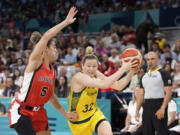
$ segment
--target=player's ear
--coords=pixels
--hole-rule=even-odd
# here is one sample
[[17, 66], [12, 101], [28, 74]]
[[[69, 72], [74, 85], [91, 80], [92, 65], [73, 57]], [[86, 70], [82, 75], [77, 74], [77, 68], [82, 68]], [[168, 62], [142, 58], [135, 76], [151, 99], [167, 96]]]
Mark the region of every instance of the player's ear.
[[81, 65], [83, 71], [84, 69], [84, 65], [81, 61]]
[[98, 70], [99, 68], [101, 63], [98, 61], [97, 62]]

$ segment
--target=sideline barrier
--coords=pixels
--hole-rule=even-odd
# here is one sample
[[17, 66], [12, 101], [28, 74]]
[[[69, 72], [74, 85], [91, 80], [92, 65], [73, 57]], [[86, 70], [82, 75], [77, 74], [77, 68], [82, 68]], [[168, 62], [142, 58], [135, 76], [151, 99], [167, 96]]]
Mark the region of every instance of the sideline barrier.
[[[45, 107], [47, 111], [49, 125], [52, 132], [52, 135], [71, 135], [71, 134], [67, 121], [62, 114], [61, 114], [49, 103], [48, 102], [45, 106]], [[111, 104], [110, 100], [104, 99], [97, 99], [98, 104], [99, 108], [103, 111], [104, 115], [106, 116], [110, 123], [111, 117]], [[0, 117], [0, 126], [1, 124], [0, 130], [2, 135], [16, 135], [15, 131], [14, 130], [9, 128], [9, 121], [8, 117]], [[6, 109], [7, 111], [11, 102], [12, 98], [0, 98], [0, 102], [5, 105]], [[59, 101], [66, 111], [68, 110], [68, 98], [58, 98]]]

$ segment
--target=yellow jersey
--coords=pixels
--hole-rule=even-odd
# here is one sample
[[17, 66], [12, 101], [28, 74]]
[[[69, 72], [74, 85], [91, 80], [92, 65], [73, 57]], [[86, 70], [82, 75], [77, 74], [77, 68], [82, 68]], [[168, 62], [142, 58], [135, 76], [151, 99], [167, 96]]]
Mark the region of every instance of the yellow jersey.
[[97, 88], [85, 87], [82, 91], [77, 93], [78, 92], [73, 92], [73, 91], [72, 87], [69, 95], [69, 111], [75, 111], [77, 112], [79, 117], [78, 120], [79, 121], [73, 122], [71, 123], [82, 123], [88, 121], [94, 114], [97, 110], [98, 109], [97, 104], [96, 97], [97, 99], [98, 89], [100, 88]]

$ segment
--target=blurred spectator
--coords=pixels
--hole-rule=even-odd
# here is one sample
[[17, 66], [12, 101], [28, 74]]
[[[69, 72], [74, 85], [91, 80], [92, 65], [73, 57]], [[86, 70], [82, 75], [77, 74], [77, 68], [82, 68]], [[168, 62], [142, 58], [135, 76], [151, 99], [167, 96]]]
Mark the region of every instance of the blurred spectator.
[[112, 71], [110, 67], [109, 66], [108, 62], [104, 62], [101, 64], [102, 68], [102, 73], [105, 74], [107, 75], [105, 76], [107, 76], [111, 75], [111, 71]]
[[23, 76], [21, 76], [19, 69], [15, 69], [13, 74], [15, 86], [16, 85], [20, 87], [21, 87], [21, 84], [23, 80]]
[[177, 116], [177, 106], [176, 101], [175, 101], [172, 99], [171, 99], [168, 104], [168, 121], [167, 126], [168, 124], [168, 129], [169, 129], [177, 125], [178, 125], [178, 120], [176, 116]]
[[108, 49], [108, 54], [110, 54], [110, 50], [113, 49], [117, 49], [119, 51], [120, 48], [122, 44], [119, 40], [119, 38], [117, 34], [116, 33], [112, 33], [114, 34], [111, 34], [111, 43], [110, 41], [108, 45], [106, 45], [107, 51]]
[[20, 87], [14, 84], [14, 80], [13, 77], [7, 77], [6, 82], [6, 87], [3, 92], [3, 94], [2, 92], [3, 96], [8, 97], [14, 97], [17, 92], [19, 91]]
[[71, 43], [70, 42], [72, 38], [76, 41], [77, 41], [77, 37], [72, 29], [71, 31], [70, 29], [69, 34], [69, 35], [67, 39], [67, 43]]
[[150, 47], [150, 51], [152, 51], [158, 53], [160, 52], [160, 49], [157, 43], [153, 42], [152, 40], [149, 40], [150, 43], [152, 41], [152, 44], [148, 47]]
[[137, 96], [137, 92], [136, 92], [139, 88], [140, 87], [136, 87], [134, 91], [133, 97], [132, 101], [129, 102], [127, 115], [126, 117], [125, 126], [121, 131], [120, 135], [130, 135], [128, 134], [135, 135], [142, 135], [142, 117], [143, 109], [141, 106], [139, 113], [140, 111], [140, 121], [138, 122], [135, 118], [135, 112], [137, 104], [136, 103], [136, 98], [138, 98]]
[[76, 44], [77, 44], [77, 40], [76, 42], [75, 38], [71, 37], [70, 40], [69, 44], [68, 42], [68, 47], [72, 47], [73, 48], [75, 43]]
[[114, 64], [115, 61], [119, 61], [120, 60], [119, 57], [117, 49], [111, 49], [111, 57], [110, 55], [109, 60], [113, 62]]
[[107, 45], [108, 45], [110, 41], [110, 36], [108, 36], [105, 30], [101, 30], [100, 35], [100, 39], [102, 39], [102, 40], [106, 46]]
[[178, 58], [178, 61], [180, 61], [180, 38], [173, 47], [172, 45], [172, 49], [176, 54]]
[[134, 27], [133, 26], [129, 26], [128, 31], [128, 32], [124, 34], [123, 39], [123, 43], [126, 45], [131, 45], [129, 44], [137, 45], [136, 37], [136, 33]]
[[102, 64], [107, 63], [109, 70], [113, 70], [114, 68], [113, 61], [112, 63], [109, 59], [108, 61], [108, 55], [106, 54], [105, 53], [102, 57], [102, 61], [99, 68], [100, 72], [104, 73], [102, 72], [104, 72], [103, 66], [105, 66]]
[[179, 113], [178, 120], [178, 125], [175, 126], [169, 129], [170, 133], [170, 135], [180, 135], [180, 115]]
[[58, 37], [58, 44], [59, 42], [58, 46], [60, 49], [64, 51], [66, 49], [67, 49], [68, 46], [66, 41], [63, 35], [59, 34]]
[[67, 78], [68, 85], [70, 83], [73, 73], [74, 72], [70, 71], [68, 73], [67, 68], [67, 67], [60, 66], [59, 68], [58, 66], [58, 73], [59, 73], [57, 77], [58, 78], [61, 76], [66, 76]]
[[77, 58], [72, 52], [72, 47], [68, 47], [67, 52], [67, 54], [65, 56], [64, 63], [62, 64], [70, 66], [71, 65], [75, 64], [77, 62]]
[[138, 26], [138, 27], [136, 31], [136, 39], [138, 43], [139, 48], [140, 48], [141, 50], [143, 45], [145, 49], [145, 53], [149, 52], [148, 51], [147, 38], [148, 32], [152, 32], [152, 26], [153, 28], [152, 20], [150, 19], [148, 19], [146, 20]]
[[10, 68], [6, 68], [3, 72], [0, 73], [0, 82], [1, 84], [5, 84], [6, 82], [6, 80], [8, 76], [12, 76], [11, 69]]
[[[20, 71], [20, 75], [23, 75], [24, 73], [25, 68], [26, 66], [24, 64], [23, 58], [19, 58], [18, 58], [16, 63], [15, 61], [12, 65], [11, 63], [11, 66], [10, 66], [12, 70], [18, 69]], [[15, 55], [14, 57], [16, 58]]]
[[171, 74], [172, 74], [172, 70], [173, 71], [170, 64], [169, 63], [165, 63], [163, 66], [163, 70], [164, 69], [170, 73]]
[[80, 67], [81, 67], [81, 63], [82, 59], [85, 54], [85, 48], [80, 48], [79, 53], [77, 56], [77, 60]]
[[147, 71], [147, 67], [146, 66], [142, 66], [139, 71], [138, 71], [136, 75], [135, 74], [131, 80], [129, 87], [132, 91], [133, 90], [139, 85], [140, 81], [140, 80], [142, 77]]
[[166, 45], [166, 40], [163, 34], [159, 32], [155, 33], [155, 36], [154, 36], [156, 40], [155, 41], [158, 45], [161, 50], [163, 50], [165, 43]]
[[163, 52], [165, 52], [161, 55], [159, 63], [161, 64], [159, 65], [163, 65], [163, 62], [167, 61], [165, 60], [171, 61], [172, 60], [176, 60], [177, 62], [178, 58], [175, 52], [171, 51], [171, 46], [168, 44], [166, 44], [163, 49]]
[[127, 115], [128, 103], [126, 99], [124, 99], [126, 98], [121, 95], [123, 94], [119, 92], [117, 93], [114, 92], [112, 96], [111, 97], [111, 105], [112, 109], [111, 112], [112, 116], [111, 114], [111, 119], [113, 131], [118, 131], [122, 129], [125, 125], [124, 123], [126, 115]]
[[120, 39], [121, 41], [123, 37], [128, 31], [127, 27], [125, 25], [121, 25], [120, 28], [120, 29], [119, 33], [117, 33]]
[[65, 76], [60, 76], [58, 80], [55, 81], [59, 81], [58, 82], [55, 87], [55, 93], [57, 97], [63, 97], [61, 98], [65, 97], [68, 97], [70, 90], [70, 88], [68, 86], [67, 77]]
[[77, 56], [79, 53], [80, 48], [79, 47], [77, 43], [74, 43], [73, 45], [72, 54], [74, 54], [77, 58]]
[[115, 61], [114, 60], [113, 66], [114, 64], [114, 68], [111, 72], [111, 74], [115, 73], [121, 66], [121, 61], [119, 60]]
[[176, 62], [174, 68], [173, 82], [173, 93], [177, 93], [175, 95], [179, 96], [180, 98], [180, 62]]
[[63, 65], [65, 57], [65, 49], [64, 52], [61, 48], [57, 48], [58, 53], [57, 60], [56, 60], [58, 64]]
[[0, 57], [0, 74], [5, 68], [5, 67]]
[[114, 34], [115, 32], [118, 36], [119, 31], [120, 33], [119, 29], [119, 25], [118, 24], [114, 24], [112, 29]]
[[83, 30], [79, 30], [79, 36], [77, 37], [77, 41], [78, 43], [82, 41], [84, 44], [86, 37], [84, 34]]
[[95, 51], [98, 57], [103, 56], [105, 54], [107, 54], [107, 50], [104, 46], [104, 42], [101, 40], [99, 40], [99, 41], [96, 48], [95, 47]]
[[1, 103], [0, 104], [0, 116], [7, 116], [6, 110], [5, 106]]
[[90, 42], [89, 37], [86, 37], [85, 39], [85, 43], [83, 45], [84, 49], [85, 48], [89, 46], [92, 46], [90, 47], [94, 48], [94, 45], [91, 43]]

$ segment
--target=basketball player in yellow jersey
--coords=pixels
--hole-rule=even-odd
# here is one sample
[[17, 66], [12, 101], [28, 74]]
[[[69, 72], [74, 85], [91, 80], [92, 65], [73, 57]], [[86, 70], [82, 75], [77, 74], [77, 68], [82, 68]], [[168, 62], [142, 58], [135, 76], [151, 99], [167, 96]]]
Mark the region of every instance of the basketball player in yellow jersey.
[[[70, 121], [68, 122], [73, 135], [92, 135], [93, 131], [99, 135], [112, 135], [112, 131], [111, 127], [109, 123], [103, 114], [97, 106], [96, 98], [98, 93], [98, 89], [101, 88], [113, 88], [117, 90], [122, 90], [128, 83], [133, 75], [134, 75], [135, 71], [129, 69], [133, 67], [131, 66], [136, 66], [137, 61], [125, 63], [125, 62], [122, 63], [122, 67], [115, 73], [112, 75], [108, 77], [104, 76], [103, 74], [98, 71], [98, 61], [97, 57], [93, 54], [93, 50], [91, 47], [87, 47], [86, 50], [86, 54], [83, 59], [82, 64], [82, 72], [80, 72], [74, 75], [71, 82], [71, 90], [69, 100], [69, 111], [75, 111], [77, 112], [79, 117], [77, 121]], [[128, 69], [130, 71], [127, 76], [118, 81], [117, 81]]]

